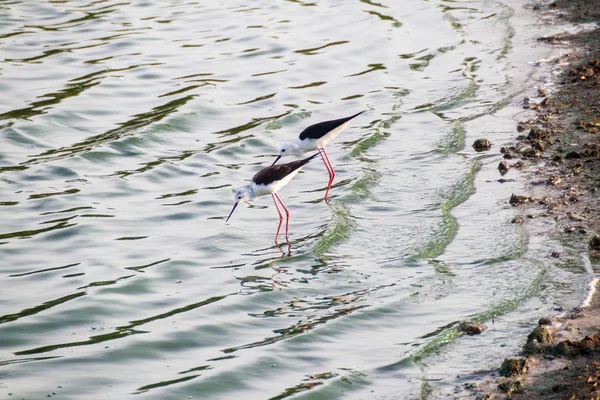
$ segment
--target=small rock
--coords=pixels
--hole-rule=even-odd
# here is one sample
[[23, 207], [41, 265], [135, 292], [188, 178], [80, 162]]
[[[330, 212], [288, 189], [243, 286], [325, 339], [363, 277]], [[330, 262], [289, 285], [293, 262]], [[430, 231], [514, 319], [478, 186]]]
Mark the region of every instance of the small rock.
[[554, 175], [554, 174], [550, 176], [547, 181], [548, 184], [554, 186], [558, 185], [562, 180], [561, 179], [558, 175]]
[[476, 139], [472, 146], [476, 151], [484, 151], [488, 150], [492, 147], [492, 143], [490, 140], [486, 139]]
[[540, 150], [532, 148], [529, 149], [523, 152], [523, 155], [527, 157], [533, 158], [537, 158], [541, 157], [542, 153]]
[[538, 326], [528, 335], [527, 339], [527, 343], [536, 342], [543, 345], [548, 345], [552, 343], [552, 336], [549, 330], [544, 326]]
[[595, 258], [600, 258], [600, 235], [596, 234], [595, 234], [590, 238], [589, 243], [589, 247], [591, 256]]
[[521, 161], [518, 161], [511, 166], [515, 168], [517, 169], [521, 169], [525, 167], [525, 163], [524, 162], [520, 160]]
[[516, 357], [512, 358], [506, 358], [503, 362], [499, 370], [499, 374], [504, 377], [509, 377], [523, 374], [527, 372], [526, 362], [526, 358], [522, 357]]
[[468, 335], [474, 335], [482, 333], [487, 327], [484, 325], [480, 323], [472, 321], [464, 321], [460, 323], [460, 327], [459, 327], [462, 332]]
[[579, 164], [574, 165], [571, 169], [571, 171], [575, 174], [579, 174], [581, 173], [583, 169], [583, 165], [578, 163]]
[[519, 381], [512, 381], [508, 380], [510, 381], [505, 381], [499, 384], [498, 387], [500, 390], [506, 393], [517, 393], [522, 392], [524, 388], [522, 383]]
[[514, 217], [511, 221], [511, 223], [522, 224], [524, 222], [524, 218], [521, 216], [518, 216]]
[[570, 220], [580, 222], [585, 220], [586, 219], [570, 211], [568, 213], [567, 211], [567, 216], [568, 216]]
[[576, 159], [583, 158], [583, 156], [580, 152], [574, 151], [570, 151], [565, 155], [565, 159]]
[[501, 161], [498, 166], [498, 169], [501, 175], [503, 175], [507, 173], [510, 168], [510, 165], [505, 161]]
[[560, 258], [562, 254], [558, 251], [554, 251], [551, 253], [551, 257], [554, 258]]
[[570, 386], [566, 383], [564, 382], [560, 382], [552, 386], [551, 390], [554, 392], [559, 392], [567, 390], [569, 387]]
[[551, 325], [552, 323], [551, 319], [547, 318], [542, 318], [538, 320], [538, 325], [541, 326], [547, 325]]
[[530, 197], [526, 196], [512, 194], [509, 200], [509, 202], [512, 206], [516, 206], [524, 204], [530, 202], [532, 199]]

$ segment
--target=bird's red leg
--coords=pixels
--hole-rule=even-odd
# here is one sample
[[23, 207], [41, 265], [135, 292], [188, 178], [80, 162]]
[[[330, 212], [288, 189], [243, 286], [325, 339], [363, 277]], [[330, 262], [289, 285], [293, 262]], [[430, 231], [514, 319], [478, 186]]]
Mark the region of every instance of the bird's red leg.
[[[331, 168], [327, 161], [328, 161], [327, 155], [323, 153], [325, 153], [323, 148], [318, 148], [318, 151], [321, 156], [321, 158], [323, 161], [329, 175], [331, 182], [332, 171], [331, 173]], [[327, 200], [327, 194], [329, 190], [328, 188], [327, 191], [325, 195], [325, 199]]]
[[[290, 212], [289, 211], [285, 205], [276, 193], [272, 194], [278, 199], [281, 205], [285, 211], [286, 215], [286, 240], [288, 239], [288, 235], [289, 223]], [[289, 244], [289, 239], [288, 242]]]
[[329, 173], [329, 180], [327, 188], [325, 195], [325, 200], [329, 199], [328, 198], [328, 193], [331, 187], [333, 181], [335, 177], [335, 171], [329, 160], [324, 148], [320, 148], [319, 151], [321, 153], [323, 160], [326, 165], [327, 169]]
[[272, 197], [278, 213], [279, 215], [279, 223], [276, 234], [275, 239], [275, 243], [277, 244], [278, 237], [280, 230], [283, 218], [283, 216], [280, 210], [276, 200], [277, 195], [274, 193], [272, 193]]

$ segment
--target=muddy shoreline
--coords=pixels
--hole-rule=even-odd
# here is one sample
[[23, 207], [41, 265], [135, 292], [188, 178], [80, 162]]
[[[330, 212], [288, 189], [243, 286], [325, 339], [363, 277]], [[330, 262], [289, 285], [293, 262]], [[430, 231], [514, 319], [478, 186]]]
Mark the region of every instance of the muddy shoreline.
[[537, 2], [527, 5], [543, 18], [565, 20], [583, 27], [578, 33], [539, 37], [538, 41], [568, 49], [563, 55], [551, 61], [562, 71], [548, 87], [531, 88], [531, 94], [523, 99], [522, 108], [533, 111], [534, 117], [517, 122], [517, 144], [501, 148], [504, 160], [497, 166], [501, 175], [512, 169], [518, 169], [530, 184], [528, 193], [514, 193], [508, 201], [520, 211], [512, 222], [527, 225], [529, 221], [541, 218], [555, 219], [556, 232], [549, 232], [553, 236], [562, 236], [569, 245], [548, 255], [553, 258], [576, 257], [590, 277], [590, 294], [580, 307], [572, 310], [557, 310], [555, 315], [540, 319], [539, 326], [531, 332], [520, 356], [506, 360], [499, 369], [497, 378], [464, 389], [475, 399], [513, 399], [517, 400], [558, 399], [600, 399], [600, 281], [593, 277], [600, 263], [600, 125], [600, 3], [596, 0], [557, 0], [552, 2]]

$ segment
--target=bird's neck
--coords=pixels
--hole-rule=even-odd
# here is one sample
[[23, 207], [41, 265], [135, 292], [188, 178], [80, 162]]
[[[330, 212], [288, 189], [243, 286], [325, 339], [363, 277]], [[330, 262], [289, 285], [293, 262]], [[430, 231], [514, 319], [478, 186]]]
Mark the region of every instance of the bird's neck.
[[252, 184], [247, 187], [248, 201], [253, 201], [258, 197], [254, 189], [254, 187]]
[[307, 149], [306, 151], [303, 146], [305, 143], [303, 142], [299, 139], [295, 139], [295, 141], [291, 143], [292, 146], [296, 155], [301, 156], [302, 156], [306, 153]]

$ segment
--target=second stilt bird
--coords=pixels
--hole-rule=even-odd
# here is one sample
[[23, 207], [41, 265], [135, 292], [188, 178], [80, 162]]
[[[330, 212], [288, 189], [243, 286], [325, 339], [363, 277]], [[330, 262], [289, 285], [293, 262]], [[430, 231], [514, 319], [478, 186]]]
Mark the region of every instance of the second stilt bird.
[[277, 244], [278, 237], [283, 219], [283, 216], [277, 202], [284, 208], [286, 216], [286, 227], [285, 236], [287, 241], [288, 233], [290, 213], [276, 192], [286, 185], [308, 162], [319, 155], [318, 153], [304, 159], [293, 161], [289, 163], [269, 166], [261, 170], [254, 175], [249, 186], [238, 190], [235, 194], [234, 199], [235, 203], [226, 221], [227, 222], [240, 202], [244, 201], [249, 202], [267, 194], [271, 194], [280, 218], [275, 238]]
[[360, 112], [345, 118], [321, 122], [308, 127], [301, 132], [298, 139], [294, 142], [286, 142], [281, 144], [279, 155], [273, 164], [274, 166], [281, 157], [288, 155], [302, 156], [307, 152], [314, 150], [318, 150], [329, 174], [329, 180], [324, 199], [328, 200], [328, 194], [335, 176], [335, 171], [329, 160], [324, 148], [331, 141], [345, 128], [349, 125], [350, 121], [365, 111]]

